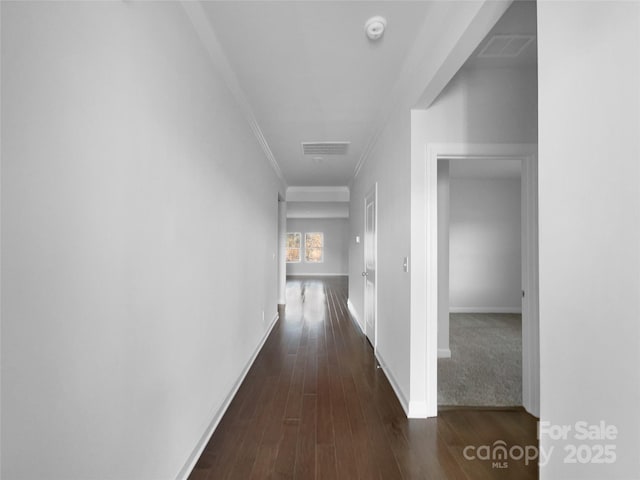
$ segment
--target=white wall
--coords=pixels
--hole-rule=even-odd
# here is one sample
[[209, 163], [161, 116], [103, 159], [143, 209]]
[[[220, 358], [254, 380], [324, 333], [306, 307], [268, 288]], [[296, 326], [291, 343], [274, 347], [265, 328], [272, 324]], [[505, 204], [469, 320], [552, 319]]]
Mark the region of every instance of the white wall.
[[463, 67], [454, 77], [429, 109], [412, 111], [414, 121], [413, 138], [422, 144], [430, 143], [535, 143], [537, 139], [537, 76], [535, 66], [524, 66], [520, 68], [473, 68]]
[[304, 246], [304, 232], [324, 232], [324, 254], [322, 263], [308, 263], [304, 261], [304, 248], [301, 252], [302, 261], [298, 263], [287, 263], [287, 275], [347, 275], [348, 269], [348, 258], [349, 226], [348, 219], [339, 218], [313, 219], [288, 218], [287, 223], [287, 232], [300, 232], [302, 236], [302, 242]]
[[[541, 436], [541, 447], [555, 450], [550, 463], [540, 470], [540, 479], [574, 478], [587, 479], [640, 479], [640, 369], [640, 160], [640, 3], [605, 1], [600, 2], [538, 2], [540, 130], [539, 155], [541, 421], [573, 427], [566, 441], [554, 441], [547, 435]], [[583, 444], [614, 444], [617, 460], [612, 464], [565, 463], [565, 446]], [[620, 433], [612, 440], [586, 442], [574, 439], [576, 421], [615, 425]]]
[[449, 227], [450, 257], [449, 300], [450, 310], [454, 312], [521, 312], [521, 191], [520, 178], [470, 178], [450, 177], [450, 223]]
[[349, 242], [349, 299], [358, 316], [361, 328], [364, 328], [364, 280], [361, 274], [364, 270], [364, 199], [377, 182], [377, 254], [378, 261], [376, 275], [378, 296], [377, 327], [377, 352], [385, 364], [387, 374], [398, 388], [401, 399], [407, 409], [410, 394], [409, 383], [409, 347], [410, 333], [409, 326], [410, 289], [409, 274], [403, 271], [403, 257], [409, 256], [410, 242], [409, 227], [410, 223], [410, 171], [409, 167], [410, 153], [410, 116], [407, 111], [393, 119], [379, 139], [375, 155], [370, 158], [352, 185], [350, 213], [352, 240], [356, 235], [361, 237], [361, 243]]
[[[412, 203], [414, 196], [412, 181], [414, 149], [413, 113], [411, 109], [419, 102], [428, 101], [460, 66], [510, 4], [506, 2], [434, 2], [432, 17], [441, 19], [441, 28], [421, 32], [415, 50], [408, 53], [405, 67], [410, 68], [411, 62], [419, 60], [404, 84], [397, 84], [380, 108], [387, 115], [375, 125], [374, 140], [366, 154], [366, 160], [358, 171], [351, 185], [351, 203], [350, 207], [351, 237], [362, 236], [364, 225], [364, 198], [377, 182], [378, 188], [378, 262], [376, 275], [377, 287], [377, 355], [403, 406], [410, 416], [424, 416], [426, 403], [426, 321], [412, 322], [417, 310], [414, 299], [425, 298], [425, 291], [413, 291], [414, 275], [413, 265], [417, 258], [412, 255]], [[364, 312], [363, 258], [362, 244], [351, 242], [349, 254], [349, 298], [352, 309], [362, 326]], [[409, 257], [409, 272], [403, 272], [403, 257]], [[424, 143], [419, 149], [424, 155]]]
[[99, 479], [176, 479], [218, 412], [267, 330], [276, 310], [277, 179], [179, 4], [164, 2], [2, 2], [2, 479]]

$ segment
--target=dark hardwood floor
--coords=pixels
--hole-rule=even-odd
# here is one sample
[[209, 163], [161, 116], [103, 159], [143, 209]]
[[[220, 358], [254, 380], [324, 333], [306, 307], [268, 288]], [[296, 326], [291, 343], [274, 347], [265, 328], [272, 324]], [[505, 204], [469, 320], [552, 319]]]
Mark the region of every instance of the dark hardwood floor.
[[[537, 459], [526, 465], [524, 459], [516, 459], [524, 446], [536, 446], [536, 419], [522, 410], [448, 409], [439, 412], [438, 419], [416, 420], [407, 418], [382, 370], [377, 368], [371, 347], [351, 318], [346, 307], [347, 279], [333, 277], [325, 279], [290, 279], [287, 283], [287, 312], [280, 318], [190, 476], [190, 480], [245, 479], [381, 479], [534, 479], [538, 477]], [[504, 442], [515, 458], [503, 460], [479, 460], [499, 451], [500, 441]]]

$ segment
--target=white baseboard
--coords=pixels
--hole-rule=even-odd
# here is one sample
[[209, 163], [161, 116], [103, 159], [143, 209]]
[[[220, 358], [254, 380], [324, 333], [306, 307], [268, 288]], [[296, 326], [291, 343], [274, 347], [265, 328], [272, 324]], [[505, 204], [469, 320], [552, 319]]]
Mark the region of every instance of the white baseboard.
[[448, 348], [439, 348], [438, 351], [438, 358], [451, 358], [452, 354], [451, 355], [451, 350]]
[[426, 402], [419, 402], [413, 401], [409, 403], [409, 407], [407, 415], [408, 418], [423, 419], [427, 418], [429, 416], [426, 404]]
[[[393, 374], [387, 365], [379, 351], [375, 351], [376, 359], [382, 369], [397, 397], [406, 415], [410, 418], [409, 402], [407, 401], [406, 397], [399, 386]], [[347, 302], [348, 309], [362, 333], [365, 334], [364, 330], [355, 307], [349, 298]]]
[[408, 418], [417, 418], [411, 416], [411, 404], [407, 401], [406, 397], [399, 386], [394, 376], [391, 371], [387, 366], [384, 360], [379, 351], [376, 351], [376, 358], [384, 373], [392, 387], [404, 411]]
[[[389, 369], [380, 352], [376, 350], [375, 357], [393, 389], [404, 411], [408, 418], [415, 418], [410, 416], [410, 405], [390, 369]], [[365, 333], [357, 312], [352, 302], [348, 298], [347, 303], [348, 309], [363, 335], [367, 335]]]
[[450, 307], [449, 310], [450, 313], [503, 313], [522, 314], [522, 307]]
[[361, 324], [360, 319], [353, 303], [352, 303], [349, 298], [347, 301], [347, 305], [348, 309], [362, 333], [365, 334], [363, 326], [363, 324]]
[[279, 317], [279, 313], [276, 313], [258, 346], [243, 370], [238, 379], [224, 401], [222, 407], [218, 409], [197, 445], [185, 464], [178, 474], [175, 480], [187, 480], [210, 439], [229, 406], [263, 346], [269, 336]]
[[288, 272], [287, 277], [314, 277], [335, 276], [348, 276], [348, 273], [289, 273]]

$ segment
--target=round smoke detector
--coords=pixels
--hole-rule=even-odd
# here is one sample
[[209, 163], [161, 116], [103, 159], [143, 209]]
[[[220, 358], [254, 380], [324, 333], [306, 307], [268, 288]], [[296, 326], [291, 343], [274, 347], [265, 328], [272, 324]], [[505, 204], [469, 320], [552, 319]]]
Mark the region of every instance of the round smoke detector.
[[371, 40], [376, 40], [382, 37], [387, 23], [385, 18], [380, 16], [374, 16], [368, 20], [365, 24], [365, 30], [367, 37]]

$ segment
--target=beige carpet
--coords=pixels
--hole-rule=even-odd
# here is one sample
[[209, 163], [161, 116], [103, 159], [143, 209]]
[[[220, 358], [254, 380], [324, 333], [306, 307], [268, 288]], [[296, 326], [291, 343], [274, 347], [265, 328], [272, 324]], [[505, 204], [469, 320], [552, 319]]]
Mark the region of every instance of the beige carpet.
[[438, 404], [442, 406], [522, 406], [522, 356], [521, 351], [522, 328], [521, 314], [452, 314], [450, 316], [450, 347], [452, 354], [451, 359], [438, 359]]

